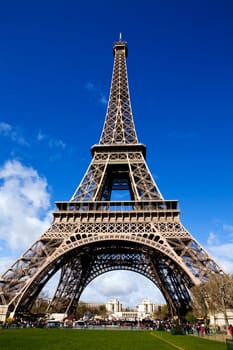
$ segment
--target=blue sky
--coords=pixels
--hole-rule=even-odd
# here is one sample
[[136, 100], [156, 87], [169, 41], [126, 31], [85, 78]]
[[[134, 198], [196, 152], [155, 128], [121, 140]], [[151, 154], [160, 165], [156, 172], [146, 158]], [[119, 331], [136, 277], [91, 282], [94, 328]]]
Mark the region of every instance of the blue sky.
[[[65, 201], [70, 199], [91, 161], [90, 147], [99, 141], [107, 106], [113, 65], [112, 46], [122, 31], [123, 39], [128, 42], [129, 54], [127, 62], [131, 100], [137, 134], [140, 141], [147, 146], [147, 163], [165, 199], [179, 199], [182, 223], [190, 232], [227, 271], [232, 273], [233, 225], [233, 164], [232, 160], [233, 98], [233, 4], [231, 0], [159, 1], [68, 1], [8, 1], [0, 4], [0, 251], [0, 271], [2, 272], [47, 229], [50, 223], [55, 201]], [[124, 287], [119, 288], [119, 271], [98, 278], [85, 292], [84, 299], [105, 301], [110, 297], [118, 297], [126, 304], [135, 304], [145, 295], [158, 302], [154, 287], [146, 280], [128, 273]]]

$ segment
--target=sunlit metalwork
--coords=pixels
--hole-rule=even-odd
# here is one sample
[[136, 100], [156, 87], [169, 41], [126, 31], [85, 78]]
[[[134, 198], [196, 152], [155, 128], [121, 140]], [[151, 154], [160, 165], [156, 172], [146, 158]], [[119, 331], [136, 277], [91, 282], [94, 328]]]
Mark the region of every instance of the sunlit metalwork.
[[[183, 226], [180, 221], [180, 213], [177, 200], [165, 200], [159, 190], [146, 163], [146, 147], [138, 142], [134, 125], [129, 92], [126, 60], [128, 51], [126, 42], [121, 40], [113, 45], [114, 63], [110, 94], [105, 121], [99, 144], [92, 146], [92, 160], [81, 182], [70, 201], [57, 203], [57, 209], [53, 214], [53, 224], [0, 278], [0, 315], [5, 316], [10, 312], [16, 314], [30, 309], [41, 290], [57, 271], [61, 270], [60, 280], [50, 306], [50, 310], [69, 313], [73, 312], [77, 306], [81, 293], [93, 279], [106, 272], [121, 269], [138, 272], [153, 281], [161, 291], [172, 313], [180, 315], [184, 314], [190, 307], [190, 288], [207, 279], [210, 273], [221, 273], [222, 269], [207, 252]], [[118, 201], [111, 200], [114, 190], [120, 196]], [[128, 193], [128, 200], [121, 199], [120, 193]]]

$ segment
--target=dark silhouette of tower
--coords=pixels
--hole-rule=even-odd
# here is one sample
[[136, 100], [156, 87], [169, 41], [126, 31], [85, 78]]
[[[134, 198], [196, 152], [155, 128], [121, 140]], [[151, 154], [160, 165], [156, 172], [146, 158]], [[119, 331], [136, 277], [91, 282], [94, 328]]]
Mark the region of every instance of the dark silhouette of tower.
[[[190, 288], [207, 279], [210, 274], [223, 272], [213, 259], [180, 222], [180, 212], [178, 208], [178, 201], [164, 199], [150, 172], [146, 162], [146, 146], [138, 142], [133, 119], [129, 92], [126, 60], [128, 52], [127, 43], [120, 40], [113, 45], [114, 63], [110, 94], [104, 126], [99, 143], [91, 148], [92, 160], [81, 182], [70, 200], [66, 202], [56, 202], [57, 209], [53, 214], [53, 222], [46, 232], [0, 277], [0, 315], [4, 318], [10, 312], [15, 314], [29, 310], [44, 286], [57, 271], [61, 271], [59, 282], [50, 306], [50, 310], [67, 313], [73, 312], [76, 308], [81, 294], [88, 284], [98, 276], [106, 272], [120, 269], [138, 272], [153, 281], [160, 290], [173, 314], [184, 315], [190, 307]], [[124, 199], [115, 200], [112, 198], [122, 195]]]

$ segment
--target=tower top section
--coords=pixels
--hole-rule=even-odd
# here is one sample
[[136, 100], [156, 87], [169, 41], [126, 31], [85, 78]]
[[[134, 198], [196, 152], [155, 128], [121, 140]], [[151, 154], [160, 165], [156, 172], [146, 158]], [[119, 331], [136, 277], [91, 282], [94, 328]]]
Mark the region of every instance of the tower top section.
[[127, 43], [123, 41], [120, 33], [119, 41], [115, 42], [113, 46], [114, 63], [112, 77], [111, 87], [106, 116], [102, 133], [99, 144], [103, 145], [136, 144], [138, 143], [134, 124], [129, 92], [128, 77], [127, 73], [126, 60], [128, 53]]
[[127, 43], [128, 42], [122, 41], [122, 36], [120, 32], [120, 37], [118, 42], [115, 42], [114, 46], [113, 47], [113, 54], [115, 58], [115, 54], [120, 52], [121, 50], [121, 53], [124, 53], [126, 58], [127, 58], [128, 54], [128, 50]]

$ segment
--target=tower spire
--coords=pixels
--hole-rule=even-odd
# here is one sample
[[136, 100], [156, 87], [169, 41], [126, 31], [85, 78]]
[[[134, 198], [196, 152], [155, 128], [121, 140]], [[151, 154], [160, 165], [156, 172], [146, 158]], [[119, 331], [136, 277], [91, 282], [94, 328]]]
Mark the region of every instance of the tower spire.
[[109, 100], [102, 134], [100, 140], [100, 144], [136, 144], [138, 141], [135, 129], [130, 99], [127, 70], [126, 61], [128, 50], [127, 43], [122, 40], [122, 35], [120, 32], [120, 41], [116, 42], [113, 47], [114, 63], [113, 69], [111, 86]]

